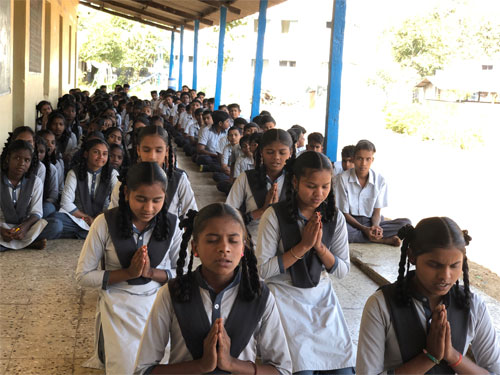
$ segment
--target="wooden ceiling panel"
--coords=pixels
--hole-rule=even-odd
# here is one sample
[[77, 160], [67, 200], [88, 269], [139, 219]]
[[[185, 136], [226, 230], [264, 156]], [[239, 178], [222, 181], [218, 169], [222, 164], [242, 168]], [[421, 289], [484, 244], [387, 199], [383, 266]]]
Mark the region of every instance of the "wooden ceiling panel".
[[[219, 9], [222, 5], [226, 6], [228, 10], [226, 20], [229, 22], [251, 15], [259, 11], [259, 0], [80, 0], [80, 4], [88, 6], [94, 9], [140, 22], [167, 30], [179, 31], [182, 24], [186, 30], [194, 30], [194, 20], [200, 20], [200, 28], [210, 27], [219, 24]], [[268, 7], [276, 5], [287, 0], [268, 0]]]

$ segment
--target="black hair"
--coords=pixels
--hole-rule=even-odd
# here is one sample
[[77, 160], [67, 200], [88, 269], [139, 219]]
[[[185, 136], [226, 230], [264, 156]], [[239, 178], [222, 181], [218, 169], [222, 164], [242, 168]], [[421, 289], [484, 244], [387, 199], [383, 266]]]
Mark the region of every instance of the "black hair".
[[[399, 229], [398, 236], [402, 241], [401, 254], [399, 265], [398, 276], [396, 283], [396, 297], [398, 303], [404, 305], [410, 303], [410, 294], [409, 292], [410, 284], [407, 277], [409, 269], [410, 257], [415, 258], [423, 254], [431, 252], [436, 248], [445, 249], [453, 247], [459, 249], [463, 254], [463, 260], [462, 267], [464, 288], [463, 293], [459, 293], [459, 305], [463, 308], [470, 308], [471, 293], [469, 282], [469, 271], [466, 253], [466, 247], [471, 240], [467, 230], [461, 230], [457, 223], [447, 217], [432, 217], [423, 219], [414, 228], [410, 223]], [[455, 286], [459, 286], [458, 279]]]
[[314, 132], [309, 134], [307, 140], [308, 140], [308, 144], [317, 143], [321, 144], [322, 146], [324, 143], [324, 138], [322, 134], [318, 132]]
[[[297, 192], [293, 186], [293, 178], [294, 176], [298, 185], [300, 178], [305, 176], [312, 171], [321, 171], [326, 170], [330, 171], [333, 179], [333, 170], [331, 162], [324, 154], [312, 151], [305, 151], [295, 160], [291, 158], [288, 162], [287, 160], [285, 182], [287, 205], [290, 217], [294, 221], [298, 220]], [[333, 180], [331, 180], [330, 190], [326, 199], [320, 204], [316, 210], [322, 214], [322, 221], [327, 222], [331, 221], [334, 217], [336, 209], [335, 204], [335, 198], [333, 190]]]
[[205, 111], [203, 108], [198, 108], [197, 110], [196, 108], [195, 115], [201, 115], [199, 114], [203, 115]]
[[342, 148], [341, 155], [342, 158], [354, 158], [356, 146], [354, 145], [349, 145]]
[[61, 112], [57, 111], [53, 111], [48, 117], [46, 128], [51, 130], [51, 126], [53, 122], [57, 119], [62, 119], [65, 125], [65, 129], [59, 138], [60, 139], [56, 139], [56, 149], [59, 154], [64, 154], [66, 148], [68, 143], [71, 136], [71, 131], [68, 127], [65, 116]]
[[164, 169], [167, 173], [168, 178], [171, 178], [175, 167], [175, 158], [170, 136], [164, 128], [151, 125], [145, 127], [140, 129], [137, 139], [137, 147], [139, 147], [143, 139], [147, 136], [157, 136], [161, 138], [165, 143], [166, 147], [168, 150], [168, 161], [169, 162], [165, 163]]
[[294, 158], [296, 154], [295, 149], [295, 144], [292, 138], [288, 132], [284, 130], [274, 128], [270, 129], [263, 134], [259, 144], [259, 147], [257, 153], [256, 151], [255, 169], [259, 170], [263, 169], [265, 174], [265, 166], [261, 167], [262, 161], [262, 157], [261, 153], [264, 147], [268, 146], [274, 142], [278, 142], [289, 147], [291, 152], [291, 157]]
[[187, 273], [184, 273], [185, 260], [187, 256], [187, 249], [191, 236], [196, 244], [198, 237], [202, 231], [203, 231], [209, 219], [229, 216], [240, 224], [243, 233], [244, 249], [244, 254], [240, 261], [241, 269], [241, 279], [239, 287], [239, 293], [249, 302], [261, 294], [261, 286], [257, 268], [257, 261], [254, 251], [252, 242], [247, 233], [244, 221], [239, 211], [229, 205], [222, 203], [214, 203], [205, 207], [198, 212], [191, 210], [188, 213], [186, 218], [181, 221], [180, 227], [184, 232], [177, 262], [177, 275], [173, 282], [174, 291], [173, 298], [179, 302], [189, 302], [191, 297], [190, 288], [190, 282], [192, 277], [193, 252], [191, 252]]
[[239, 118], [234, 119], [233, 125], [236, 126], [243, 126], [247, 125], [248, 121], [241, 117], [237, 117]]
[[245, 123], [244, 130], [245, 131], [250, 128], [259, 128], [259, 126], [254, 122], [250, 122], [246, 124]]
[[262, 115], [261, 122], [261, 124], [266, 124], [264, 123], [270, 122], [274, 123], [276, 126], [276, 122], [275, 120], [272, 116], [268, 115]]
[[239, 104], [235, 103], [231, 103], [233, 104], [230, 104], [226, 107], [229, 109], [236, 108], [241, 111]]
[[35, 171], [37, 170], [39, 166], [38, 153], [37, 146], [35, 140], [35, 133], [31, 127], [25, 126], [22, 126], [15, 128], [7, 140], [8, 143], [17, 139], [19, 135], [23, 133], [30, 133], [33, 139], [33, 152], [32, 159], [31, 163]]
[[36, 106], [36, 114], [37, 120], [36, 118], [37, 123], [41, 120], [42, 116], [41, 117], [41, 112], [42, 108], [46, 105], [49, 105], [52, 111], [53, 109], [53, 108], [50, 102], [45, 100], [41, 100]]
[[[83, 181], [87, 180], [87, 172], [88, 170], [87, 159], [84, 155], [85, 152], [89, 152], [94, 146], [101, 144], [105, 145], [109, 152], [109, 145], [103, 140], [99, 138], [94, 138], [87, 141], [83, 144], [83, 151], [82, 156], [76, 168], [75, 173], [78, 180]], [[109, 164], [109, 155], [106, 164], [102, 168], [100, 178], [100, 183], [107, 183], [110, 181], [113, 168]]]
[[307, 130], [303, 127], [297, 124], [290, 127], [293, 129], [297, 129], [299, 130], [301, 134], [306, 134], [307, 132]]
[[291, 135], [292, 139], [295, 144], [297, 143], [301, 133], [299, 132], [301, 131], [295, 128], [291, 128], [287, 130], [290, 135]]
[[234, 131], [234, 130], [238, 131], [241, 136], [243, 132], [242, 132], [241, 128], [240, 128], [236, 126], [233, 126], [228, 129], [228, 134], [230, 131]]
[[[133, 214], [125, 198], [125, 186], [129, 192], [137, 189], [143, 185], [152, 185], [156, 183], [160, 183], [164, 192], [166, 192], [167, 186], [167, 179], [164, 171], [154, 162], [141, 162], [131, 166], [128, 170], [125, 177], [122, 181], [119, 194], [119, 226], [121, 230], [120, 234], [122, 238], [130, 238], [133, 234]], [[156, 216], [155, 226], [152, 234], [156, 240], [161, 241], [165, 240], [168, 235], [168, 219], [167, 217], [168, 209], [164, 203], [160, 211]]]
[[261, 116], [271, 116], [271, 113], [270, 112], [266, 110], [262, 110], [259, 114]]
[[[56, 164], [58, 160], [63, 159], [59, 151], [58, 153], [57, 146], [57, 141], [56, 143], [56, 148], [53, 152], [49, 157], [50, 163], [54, 164], [55, 165]], [[47, 129], [42, 129], [36, 133], [36, 135], [45, 139], [44, 136], [47, 135], [51, 135], [55, 137], [54, 133], [51, 130]]]
[[261, 128], [263, 123], [262, 120], [263, 116], [259, 115], [255, 116], [252, 120], [252, 122], [256, 124], [259, 128]]
[[242, 136], [239, 141], [239, 145], [241, 146], [245, 143], [246, 143], [250, 144], [251, 140], [251, 136], [249, 135], [245, 135], [247, 136]]
[[43, 197], [44, 201], [49, 195], [50, 191], [51, 167], [50, 169], [51, 164], [50, 159], [48, 155], [48, 145], [44, 138], [39, 135], [38, 134], [35, 138], [36, 152], [38, 152], [40, 146], [45, 147], [45, 152], [46, 152], [44, 160], [39, 160], [40, 163], [44, 164], [46, 171], [45, 175], [45, 179], [43, 182], [44, 189], [43, 192]]
[[197, 96], [205, 96], [205, 93], [201, 91], [197, 93]]
[[29, 177], [33, 173], [34, 173], [38, 164], [38, 158], [37, 154], [31, 144], [25, 141], [21, 140], [11, 140], [10, 142], [6, 142], [0, 156], [1, 165], [0, 166], [3, 173], [7, 174], [8, 170], [7, 159], [11, 153], [20, 150], [29, 150], [32, 158], [30, 166], [24, 176]]
[[219, 127], [219, 123], [221, 122], [225, 122], [228, 118], [229, 120], [229, 115], [227, 112], [219, 110], [217, 110], [213, 112], [212, 116], [213, 122], [213, 126], [216, 126], [218, 130]]
[[360, 140], [356, 145], [354, 150], [355, 154], [359, 151], [363, 150], [370, 151], [374, 153], [376, 152], [376, 150], [375, 146], [371, 141], [367, 140]]
[[119, 174], [122, 174], [122, 171], [128, 170], [128, 168], [130, 165], [127, 152], [126, 152], [124, 148], [121, 144], [117, 144], [113, 143], [109, 145], [110, 154], [115, 149], [119, 149], [122, 153], [122, 162], [121, 166], [117, 170]]
[[160, 121], [163, 127], [164, 124], [164, 120], [163, 117], [156, 115], [151, 117], [150, 122], [152, 124], [157, 121]]

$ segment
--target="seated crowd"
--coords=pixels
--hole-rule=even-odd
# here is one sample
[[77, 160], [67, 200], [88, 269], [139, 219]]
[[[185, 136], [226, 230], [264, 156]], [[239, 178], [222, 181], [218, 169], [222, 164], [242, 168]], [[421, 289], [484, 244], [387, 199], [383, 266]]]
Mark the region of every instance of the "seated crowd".
[[[84, 366], [105, 369], [108, 374], [216, 373], [283, 374], [499, 373], [500, 350], [492, 323], [482, 299], [470, 291], [466, 247], [472, 238], [448, 217], [426, 218], [413, 227], [408, 219], [385, 220], [380, 210], [388, 206], [387, 184], [382, 175], [372, 169], [376, 147], [368, 139], [342, 148], [342, 160], [333, 164], [323, 152], [324, 137], [296, 124], [283, 131], [269, 112], [264, 111], [249, 121], [242, 116], [240, 106], [235, 103], [214, 108], [214, 99], [190, 89], [153, 91], [151, 101], [128, 96], [129, 85], [117, 86], [112, 94], [102, 87], [92, 95], [75, 88], [59, 99], [55, 110], [47, 100], [36, 105], [39, 116], [34, 127], [20, 126], [10, 133], [1, 155], [0, 198], [0, 251], [45, 248], [48, 240], [60, 238], [85, 239], [76, 270], [76, 280], [81, 286], [99, 289], [95, 328], [95, 351]], [[350, 269], [349, 242], [375, 242], [401, 247], [398, 281], [381, 288], [368, 299], [362, 316], [357, 353], [330, 277], [346, 277]], [[226, 203], [213, 203], [199, 210], [187, 174], [176, 166], [176, 152], [185, 152], [203, 173], [211, 173], [218, 189], [227, 195]], [[202, 264], [193, 270], [194, 257]], [[465, 355], [470, 347], [474, 360]]]

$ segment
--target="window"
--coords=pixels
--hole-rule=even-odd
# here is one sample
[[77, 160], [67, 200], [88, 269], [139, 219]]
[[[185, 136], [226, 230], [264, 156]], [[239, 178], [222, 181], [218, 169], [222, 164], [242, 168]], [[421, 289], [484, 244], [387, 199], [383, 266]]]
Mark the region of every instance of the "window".
[[42, 0], [30, 0], [30, 29], [29, 36], [30, 40], [29, 47], [29, 72], [41, 73], [42, 65], [42, 13], [43, 5]]
[[69, 28], [68, 43], [68, 84], [71, 84], [71, 72], [72, 50], [72, 27], [70, 24]]
[[280, 60], [279, 62], [279, 66], [282, 67], [296, 67], [296, 61]]
[[[263, 66], [264, 68], [268, 66], [269, 64], [269, 60], [267, 59], [263, 59]], [[251, 66], [254, 67], [255, 67], [256, 60], [254, 59], [252, 59], [251, 62]]]
[[194, 61], [194, 57], [193, 56], [189, 56], [188, 59], [189, 62], [193, 62]]
[[282, 20], [281, 23], [281, 33], [286, 34], [286, 33], [290, 33], [296, 31], [298, 23], [298, 21], [296, 20]]
[[493, 70], [493, 65], [482, 65], [482, 70]]

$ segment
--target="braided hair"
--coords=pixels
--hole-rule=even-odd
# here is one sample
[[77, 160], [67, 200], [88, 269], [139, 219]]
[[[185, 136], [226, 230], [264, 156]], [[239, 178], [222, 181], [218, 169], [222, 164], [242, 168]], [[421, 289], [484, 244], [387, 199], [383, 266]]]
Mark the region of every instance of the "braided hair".
[[[401, 249], [401, 255], [399, 266], [398, 277], [396, 283], [396, 297], [399, 304], [406, 304], [410, 303], [409, 283], [407, 276], [410, 264], [409, 257], [409, 248], [411, 252], [411, 256], [416, 258], [420, 255], [431, 252], [435, 249], [442, 249], [455, 248], [459, 250], [463, 253], [462, 273], [463, 273], [464, 293], [459, 293], [458, 302], [462, 308], [470, 308], [471, 293], [469, 282], [469, 271], [466, 253], [466, 247], [471, 240], [467, 230], [461, 230], [455, 221], [447, 217], [430, 217], [420, 221], [415, 228], [410, 223], [399, 229], [398, 236], [403, 242]], [[459, 286], [458, 279], [455, 286]]]
[[164, 142], [168, 152], [168, 161], [162, 166], [164, 170], [167, 174], [170, 179], [174, 170], [175, 166], [175, 162], [171, 159], [174, 159], [173, 149], [172, 145], [171, 140], [168, 133], [164, 128], [153, 125], [150, 125], [143, 128], [141, 128], [137, 138], [137, 147], [141, 147], [140, 146], [143, 140], [147, 136], [157, 136], [161, 138]]
[[[291, 158], [287, 161], [285, 181], [287, 208], [288, 207], [290, 218], [294, 221], [298, 220], [297, 192], [293, 186], [293, 178], [295, 178], [298, 185], [300, 178], [308, 175], [312, 172], [327, 170], [333, 175], [333, 170], [331, 162], [324, 154], [313, 151], [306, 151], [295, 160]], [[333, 192], [333, 180], [331, 180], [330, 190], [326, 199], [320, 204], [316, 210], [322, 214], [322, 221], [327, 222], [331, 221], [334, 217], [336, 210], [334, 193]]]
[[[97, 145], [101, 144], [105, 145], [109, 152], [109, 147], [107, 143], [103, 140], [99, 138], [93, 138], [83, 143], [83, 153], [77, 166], [75, 172], [77, 179], [84, 182], [87, 178], [88, 164], [87, 157], [84, 156], [85, 152], [89, 152]], [[100, 178], [100, 182], [105, 184], [110, 181], [113, 169], [109, 163], [109, 156], [107, 162], [102, 168]]]
[[187, 273], [184, 275], [184, 269], [188, 245], [192, 236], [194, 243], [198, 241], [200, 233], [204, 230], [208, 221], [213, 218], [225, 217], [229, 217], [239, 223], [242, 229], [244, 241], [244, 254], [240, 261], [241, 269], [241, 281], [239, 287], [239, 293], [249, 302], [261, 294], [261, 286], [257, 268], [257, 263], [251, 239], [248, 236], [243, 219], [239, 211], [228, 205], [223, 203], [214, 203], [205, 207], [198, 212], [194, 210], [190, 210], [187, 215], [180, 223], [180, 228], [184, 230], [176, 269], [177, 275], [173, 282], [174, 291], [173, 298], [179, 302], [186, 302], [190, 301], [191, 295], [191, 291], [190, 287], [192, 275], [193, 255], [192, 250], [189, 261]]
[[[133, 225], [133, 214], [127, 201], [125, 194], [125, 189], [129, 192], [137, 190], [140, 186], [145, 185], [149, 186], [157, 183], [161, 184], [163, 192], [166, 192], [167, 186], [167, 181], [165, 173], [155, 162], [140, 162], [130, 167], [127, 172], [125, 177], [122, 181], [120, 188], [118, 209], [120, 214], [119, 217], [119, 226], [121, 230], [120, 234], [122, 238], [130, 238], [133, 234], [132, 223]], [[158, 241], [162, 241], [166, 239], [169, 233], [168, 228], [168, 217], [167, 219], [168, 207], [164, 204], [156, 217], [156, 221], [152, 236]]]
[[8, 143], [6, 142], [3, 149], [0, 157], [1, 163], [1, 169], [4, 174], [7, 174], [8, 170], [8, 162], [7, 160], [11, 153], [20, 150], [29, 150], [32, 158], [30, 166], [24, 176], [28, 177], [36, 171], [36, 166], [38, 163], [38, 159], [37, 154], [34, 149], [30, 143], [22, 140], [13, 140]]

